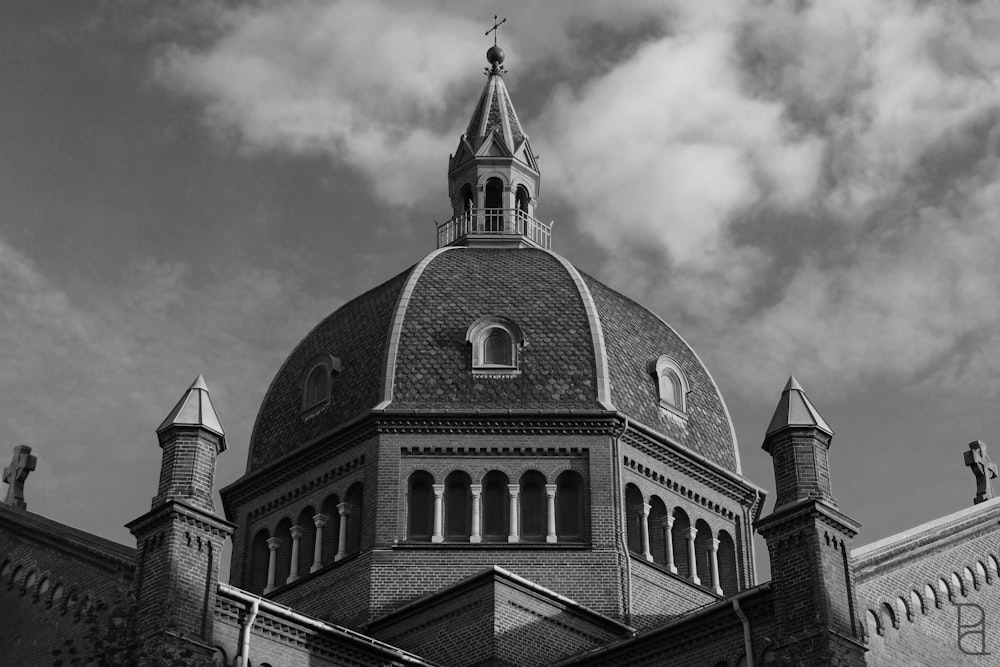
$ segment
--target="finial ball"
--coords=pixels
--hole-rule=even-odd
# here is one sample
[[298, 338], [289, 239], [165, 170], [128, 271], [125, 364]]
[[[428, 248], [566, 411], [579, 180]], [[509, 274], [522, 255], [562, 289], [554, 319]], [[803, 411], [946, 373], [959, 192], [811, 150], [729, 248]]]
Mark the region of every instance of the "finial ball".
[[505, 59], [505, 54], [502, 48], [494, 44], [486, 53], [488, 62], [494, 65], [498, 65], [503, 63]]

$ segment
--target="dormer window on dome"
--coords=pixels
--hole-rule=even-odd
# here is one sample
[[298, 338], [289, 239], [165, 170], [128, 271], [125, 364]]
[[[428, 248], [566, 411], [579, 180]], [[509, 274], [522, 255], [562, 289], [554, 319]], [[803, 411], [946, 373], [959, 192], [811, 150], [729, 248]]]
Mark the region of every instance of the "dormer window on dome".
[[467, 340], [472, 346], [472, 368], [474, 373], [514, 373], [518, 371], [518, 353], [524, 342], [523, 336], [518, 326], [508, 319], [494, 316], [488, 316], [479, 319], [471, 326], [467, 334]]
[[328, 354], [323, 354], [315, 357], [306, 365], [300, 380], [300, 385], [302, 396], [302, 411], [311, 411], [319, 408], [328, 403], [331, 397], [333, 375], [339, 373], [342, 367], [340, 359]]
[[655, 378], [660, 407], [665, 410], [679, 416], [686, 418], [686, 398], [689, 391], [688, 385], [684, 374], [677, 363], [668, 356], [664, 355], [650, 362], [649, 371]]

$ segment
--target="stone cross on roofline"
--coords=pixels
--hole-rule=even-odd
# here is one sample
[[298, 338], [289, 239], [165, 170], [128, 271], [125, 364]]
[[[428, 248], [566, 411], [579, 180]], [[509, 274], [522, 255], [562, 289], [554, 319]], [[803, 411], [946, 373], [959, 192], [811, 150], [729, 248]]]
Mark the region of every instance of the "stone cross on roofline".
[[971, 468], [977, 483], [977, 493], [974, 499], [974, 504], [981, 503], [994, 497], [993, 491], [990, 484], [990, 479], [997, 477], [997, 464], [993, 463], [986, 452], [986, 445], [981, 441], [977, 440], [969, 443], [969, 451], [964, 452], [964, 459], [965, 465]]
[[497, 46], [497, 42], [498, 30], [501, 25], [507, 21], [506, 17], [498, 22], [497, 23], [498, 15], [494, 15], [494, 23], [493, 27], [485, 32], [485, 36], [489, 36], [490, 32], [494, 33], [494, 46]]
[[3, 472], [3, 481], [9, 485], [5, 503], [20, 509], [26, 509], [26, 503], [24, 499], [24, 483], [29, 473], [36, 469], [37, 458], [31, 454], [31, 447], [24, 445], [20, 445], [14, 448], [11, 463]]

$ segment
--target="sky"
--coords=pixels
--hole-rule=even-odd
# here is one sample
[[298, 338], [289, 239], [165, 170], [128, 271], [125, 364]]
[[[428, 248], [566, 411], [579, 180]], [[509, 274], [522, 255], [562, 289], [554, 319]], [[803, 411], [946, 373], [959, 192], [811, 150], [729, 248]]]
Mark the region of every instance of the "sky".
[[842, 511], [863, 524], [857, 546], [971, 505], [976, 484], [961, 455], [975, 438], [1000, 452], [1000, 119], [1000, 3], [975, 1], [845, 0], [840, 2], [687, 0], [555, 0], [494, 3], [433, 1], [6, 0], [0, 12], [0, 338], [0, 446], [31, 445], [39, 463], [25, 485], [29, 510], [126, 544], [135, 544], [123, 524], [145, 512], [156, 490], [160, 453], [154, 431], [196, 376], [203, 373], [227, 433], [229, 450], [218, 459], [217, 487], [236, 481], [244, 471], [250, 430], [268, 383], [294, 345], [327, 313], [413, 264], [435, 247], [434, 223], [451, 215], [445, 170], [481, 91], [494, 13], [502, 10], [508, 88], [539, 161], [543, 181], [536, 215], [555, 222], [553, 248], [582, 269], [658, 313], [692, 344], [715, 377], [733, 415], [746, 477], [773, 490], [770, 459], [759, 446], [787, 376], [794, 374], [836, 433], [830, 452], [834, 489]]

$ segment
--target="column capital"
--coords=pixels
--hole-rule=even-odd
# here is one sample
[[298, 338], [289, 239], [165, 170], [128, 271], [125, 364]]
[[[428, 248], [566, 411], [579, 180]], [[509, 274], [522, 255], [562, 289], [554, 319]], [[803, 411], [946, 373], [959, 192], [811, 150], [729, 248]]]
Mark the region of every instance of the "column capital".
[[272, 537], [267, 539], [267, 544], [270, 551], [275, 551], [279, 549], [282, 543], [281, 539], [276, 537]]
[[298, 540], [304, 535], [305, 531], [301, 526], [297, 525], [290, 528], [290, 533], [293, 540]]
[[520, 487], [519, 484], [508, 484], [508, 488], [510, 496], [515, 497], [519, 496], [519, 491]]
[[432, 486], [435, 496], [442, 496], [444, 492], [445, 488], [445, 484], [433, 484]]
[[672, 529], [675, 519], [673, 515], [668, 513], [665, 518], [665, 522], [667, 527], [671, 529]]
[[697, 529], [694, 527], [690, 527], [686, 532], [685, 537], [693, 541], [697, 536]]
[[545, 484], [545, 488], [547, 496], [554, 497], [556, 494], [557, 488], [557, 484]]
[[329, 518], [326, 514], [318, 513], [312, 517], [315, 525], [318, 528], [325, 526], [328, 522]]
[[482, 484], [470, 484], [470, 492], [473, 497], [477, 497], [481, 495], [482, 491]]
[[640, 510], [643, 517], [648, 517], [650, 513], [651, 509], [651, 505], [645, 502], [640, 505]]
[[720, 540], [716, 538], [712, 538], [711, 541], [711, 548], [713, 552], [717, 552], [720, 545]]
[[338, 512], [342, 516], [346, 516], [351, 514], [351, 510], [352, 508], [351, 503], [343, 502], [337, 505]]

